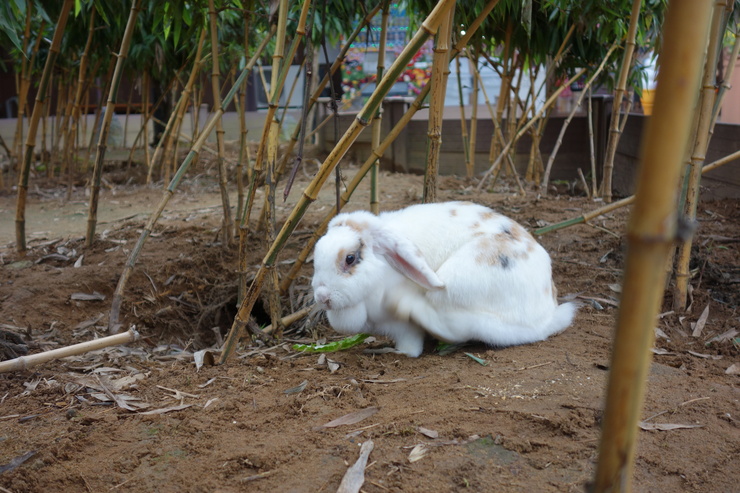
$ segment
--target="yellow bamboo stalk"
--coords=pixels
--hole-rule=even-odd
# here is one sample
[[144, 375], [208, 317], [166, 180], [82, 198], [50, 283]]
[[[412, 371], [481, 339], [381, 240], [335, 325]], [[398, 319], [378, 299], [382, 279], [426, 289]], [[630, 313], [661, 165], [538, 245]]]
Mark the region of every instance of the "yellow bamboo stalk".
[[444, 112], [444, 103], [450, 60], [449, 51], [453, 25], [455, 0], [452, 4], [440, 26], [438, 33], [434, 50], [431, 84], [431, 101], [429, 109], [427, 162], [425, 170], [423, 190], [423, 203], [429, 203], [436, 202], [438, 169], [442, 140], [442, 127]]
[[[247, 83], [245, 81], [239, 91], [238, 95], [235, 99], [239, 116], [240, 134], [239, 158], [236, 167], [237, 199], [237, 203], [235, 223], [239, 225], [239, 235], [242, 236], [241, 225], [241, 216], [244, 203], [244, 163], [247, 159], [246, 173], [251, 173], [247, 156], [248, 143], [247, 139], [248, 129], [246, 123], [246, 109], [247, 95], [246, 91]], [[251, 24], [251, 17], [252, 1], [250, 0], [246, 3], [243, 13], [244, 27], [244, 56], [247, 60], [249, 56], [249, 36]], [[249, 176], [247, 178], [249, 182]]]
[[65, 0], [59, 16], [40, 82], [28, 130], [22, 164], [20, 169], [16, 210], [16, 248], [19, 253], [25, 253], [26, 249], [25, 228], [25, 211], [29, 177], [31, 164], [33, 157], [38, 124], [42, 114], [48, 84], [52, 73], [56, 58], [59, 52], [64, 31], [73, 0]]
[[567, 118], [563, 123], [560, 134], [558, 136], [556, 143], [549, 156], [541, 186], [543, 194], [547, 195], [547, 190], [551, 169], [558, 151], [562, 143], [565, 132], [568, 126], [589, 90], [593, 82], [603, 70], [607, 61], [618, 46], [615, 42], [608, 51], [598, 68], [587, 81], [576, 103]]
[[[463, 84], [461, 74], [461, 66], [460, 57], [455, 57], [456, 70], [456, 74], [458, 93], [458, 101], [460, 113], [461, 139], [463, 148], [466, 173], [470, 163], [469, 148], [469, 140], [466, 117], [463, 93]], [[449, 74], [449, 70], [445, 73]]]
[[[684, 216], [691, 221], [695, 220], [699, 194], [699, 186], [704, 162], [712, 131], [713, 110], [716, 96], [715, 89], [717, 60], [724, 34], [724, 16], [727, 5], [727, 0], [715, 1], [701, 91], [700, 97], [698, 121], [693, 139], [694, 143], [688, 165], [686, 201], [684, 207]], [[689, 237], [680, 242], [675, 272], [675, 279], [676, 283], [673, 300], [673, 307], [675, 311], [680, 312], [684, 311], [686, 307], [690, 274], [689, 267], [693, 237]]]
[[603, 197], [606, 202], [612, 201], [612, 179], [614, 158], [621, 133], [619, 127], [620, 112], [622, 100], [626, 89], [626, 85], [632, 62], [635, 46], [635, 40], [641, 4], [642, 0], [633, 0], [631, 13], [621, 68], [612, 106], [612, 113], [610, 123], [610, 131], [604, 160], [602, 184], [603, 190]]
[[104, 117], [101, 127], [98, 142], [91, 183], [86, 238], [86, 247], [91, 247], [93, 243], [97, 221], [97, 209], [104, 157], [107, 149], [107, 142], [110, 126], [115, 109], [115, 104], [125, 61], [127, 57], [137, 18], [141, 4], [141, 0], [133, 0], [130, 11], [129, 16], [119, 52], [116, 56], [116, 64], [110, 84], [110, 89]]
[[493, 162], [481, 179], [475, 189], [479, 191], [483, 186], [493, 171], [494, 172], [504, 156], [512, 147], [524, 134], [542, 115], [546, 111], [553, 105], [557, 98], [564, 89], [569, 86], [582, 75], [585, 73], [586, 69], [582, 69], [557, 89], [537, 112], [517, 133], [504, 147], [497, 158]]
[[157, 163], [163, 162], [165, 157], [169, 155], [174, 141], [179, 133], [178, 131], [187, 110], [190, 96], [203, 62], [202, 57], [203, 46], [205, 41], [206, 30], [204, 27], [201, 32], [197, 46], [194, 60], [189, 77], [180, 95], [180, 97], [168, 121], [165, 129], [155, 150], [154, 156], [148, 169], [147, 178], [147, 183], [151, 182], [153, 170], [157, 165]]
[[[218, 155], [217, 162], [219, 173], [219, 187], [221, 194], [223, 213], [223, 218], [221, 234], [223, 244], [227, 246], [231, 245], [234, 227], [231, 211], [229, 196], [227, 186], [227, 172], [224, 159], [225, 153], [224, 130], [221, 116], [216, 121], [216, 130]], [[221, 86], [220, 79], [219, 52], [217, 17], [214, 0], [208, 0], [208, 7], [210, 26], [210, 32], [212, 64], [211, 82], [215, 113], [222, 113], [222, 106], [220, 90]]]
[[[23, 134], [23, 124], [26, 113], [27, 99], [30, 86], [30, 73], [34, 64], [35, 58], [42, 39], [45, 25], [42, 21], [33, 51], [30, 63], [24, 55], [21, 60], [21, 67], [20, 80], [17, 79], [19, 101], [18, 102], [18, 111], [15, 136], [13, 147], [20, 161], [22, 156]], [[26, 0], [26, 15], [23, 39], [22, 50], [25, 55], [30, 38], [32, 16], [34, 11], [32, 0]]]
[[27, 356], [23, 356], [10, 360], [0, 362], [0, 373], [12, 371], [23, 371], [47, 362], [92, 351], [136, 341], [141, 337], [134, 327], [125, 332], [69, 346]]
[[473, 178], [475, 167], [476, 141], [478, 112], [478, 87], [482, 86], [477, 68], [479, 50], [470, 50], [468, 58], [469, 63], [473, 77], [471, 100], [471, 110], [470, 135], [468, 144], [469, 148], [466, 172], [468, 178]]
[[[388, 21], [390, 16], [390, 4], [389, 0], [385, 0], [382, 7], [381, 28], [378, 52], [378, 58], [376, 72], [376, 80], [381, 80], [385, 69], [385, 57]], [[375, 214], [379, 214], [379, 175], [380, 157], [375, 162], [371, 169], [370, 211]], [[372, 121], [372, 128], [371, 146], [373, 150], [379, 146], [381, 138], [381, 127], [382, 123], [381, 116], [381, 112], [377, 111]]]
[[335, 147], [329, 154], [312, 181], [310, 182], [264, 258], [245, 296], [240, 305], [229, 333], [226, 338], [220, 360], [222, 364], [228, 359], [236, 348], [236, 344], [247, 323], [253, 307], [263, 287], [268, 271], [274, 267], [277, 256], [282, 249], [308, 207], [316, 198], [321, 188], [331, 174], [338, 163], [363, 129], [367, 126], [388, 91], [412, 56], [430, 36], [435, 34], [440, 24], [445, 17], [452, 3], [452, 0], [440, 0], [384, 76], [367, 102]]
[[628, 252], [611, 364], [604, 419], [593, 491], [597, 493], [618, 491], [630, 493], [638, 422], [640, 417], [654, 336], [654, 325], [662, 297], [666, 273], [664, 266], [677, 235], [676, 200], [684, 148], [674, 143], [688, 140], [700, 76], [701, 64], [706, 44], [711, 6], [711, 0], [672, 0], [668, 8], [664, 28], [664, 41], [653, 114], [647, 123], [641, 148], [636, 197], [628, 228]]
[[[75, 147], [75, 139], [77, 134], [77, 130], [81, 116], [81, 106], [83, 91], [86, 87], [87, 73], [87, 68], [94, 30], [95, 23], [96, 9], [94, 5], [91, 8], [88, 35], [84, 50], [80, 58], [80, 60], [77, 83], [73, 102], [72, 123], [71, 121], [70, 129], [64, 142], [65, 154], [69, 149], [70, 154], [73, 147]], [[72, 168], [72, 163], [69, 163], [70, 172]]]
[[[360, 33], [363, 28], [369, 24], [372, 19], [381, 8], [381, 2], [378, 2], [365, 16], [348, 38], [345, 44], [337, 57], [330, 67], [328, 71], [317, 86], [308, 102], [309, 111], [312, 109], [334, 73], [338, 70], [342, 63], [351, 44]], [[300, 122], [295, 128], [285, 151], [278, 165], [278, 174], [283, 173], [293, 150], [298, 140], [301, 129]]]

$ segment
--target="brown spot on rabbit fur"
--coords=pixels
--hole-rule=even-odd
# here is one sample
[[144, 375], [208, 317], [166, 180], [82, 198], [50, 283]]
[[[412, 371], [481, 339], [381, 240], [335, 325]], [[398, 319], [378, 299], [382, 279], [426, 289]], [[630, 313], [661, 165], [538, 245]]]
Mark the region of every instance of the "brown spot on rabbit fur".
[[[479, 252], [475, 259], [477, 263], [493, 266], [498, 265], [505, 269], [510, 267], [514, 261], [525, 259], [529, 256], [529, 249], [525, 250], [516, 247], [521, 243], [514, 236], [513, 227], [512, 231], [507, 230], [491, 235], [480, 238], [477, 244]], [[522, 233], [529, 234], [523, 228], [519, 227], [516, 234]]]
[[[341, 274], [347, 277], [352, 276], [357, 267], [362, 257], [361, 253], [362, 251], [362, 245], [359, 250], [356, 251], [352, 250], [340, 249], [337, 255], [336, 261], [337, 271]], [[353, 254], [356, 255], [357, 259], [353, 264], [348, 266], [346, 262], [346, 259], [349, 254]]]
[[455, 217], [459, 214], [458, 213], [457, 209], [454, 209], [454, 208], [450, 210], [449, 213], [451, 217]]

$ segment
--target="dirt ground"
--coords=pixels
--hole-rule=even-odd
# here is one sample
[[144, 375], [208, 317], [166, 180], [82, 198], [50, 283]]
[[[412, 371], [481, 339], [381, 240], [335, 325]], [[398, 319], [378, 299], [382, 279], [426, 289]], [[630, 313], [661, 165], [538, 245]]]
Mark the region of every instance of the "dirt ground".
[[[236, 249], [222, 246], [218, 233], [222, 213], [212, 164], [203, 161], [183, 183], [145, 247], [127, 288], [121, 313], [125, 328], [135, 323], [144, 340], [46, 364], [27, 370], [0, 374], [0, 490], [13, 493], [45, 491], [334, 492], [365, 441], [375, 442], [365, 473], [364, 492], [497, 491], [583, 491], [594, 472], [625, 247], [623, 234], [629, 210], [620, 210], [586, 225], [565, 229], [539, 238], [553, 258], [555, 280], [562, 297], [578, 296], [583, 304], [573, 325], [563, 333], [538, 344], [496, 349], [474, 344], [448, 355], [438, 355], [431, 341], [420, 359], [366, 351], [389, 346], [382, 338], [325, 358], [291, 350], [292, 343], [337, 338], [319, 314], [289, 326], [282, 342], [243, 342], [227, 365], [195, 367], [193, 352], [218, 348], [235, 314], [237, 276]], [[693, 300], [689, 314], [674, 314], [665, 300], [642, 418], [649, 425], [684, 425], [674, 429], [640, 430], [634, 481], [634, 491], [737, 492], [740, 479], [740, 390], [738, 338], [730, 331], [740, 329], [738, 248], [740, 213], [737, 200], [701, 203], [694, 261]], [[91, 249], [84, 248], [85, 191], [79, 186], [67, 202], [64, 189], [32, 184], [28, 216], [29, 253], [20, 258], [13, 247], [15, 192], [0, 191], [0, 330], [19, 335], [34, 353], [105, 336], [111, 297], [126, 259], [161, 192], [159, 188], [128, 184], [110, 176], [102, 195], [99, 238]], [[492, 192], [476, 193], [464, 179], [442, 178], [440, 198], [474, 200], [509, 215], [530, 229], [576, 216], [600, 205], [582, 196], [539, 197], [534, 190], [520, 198], [504, 185]], [[394, 209], [420, 200], [422, 177], [381, 174], [383, 209]], [[287, 272], [308, 234], [331, 205], [331, 190], [326, 190], [310, 210], [280, 258], [279, 274]], [[311, 264], [307, 265], [284, 303], [286, 314], [302, 307], [309, 298]], [[249, 240], [249, 272], [253, 274], [265, 251], [259, 239]], [[709, 306], [702, 333], [693, 338], [693, 326]], [[296, 193], [278, 211], [283, 218], [295, 202]], [[355, 412], [347, 424], [325, 426], [336, 419]], [[367, 204], [367, 190], [357, 193], [356, 204]], [[258, 324], [268, 323], [260, 309], [256, 310]], [[77, 299], [98, 292], [103, 300]], [[485, 359], [485, 367], [464, 353]]]

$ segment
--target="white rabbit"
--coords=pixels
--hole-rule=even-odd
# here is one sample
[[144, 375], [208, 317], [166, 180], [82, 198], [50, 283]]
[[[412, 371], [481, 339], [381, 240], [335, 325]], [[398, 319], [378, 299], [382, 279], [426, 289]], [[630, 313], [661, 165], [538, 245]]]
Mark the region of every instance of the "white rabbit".
[[467, 201], [416, 205], [377, 216], [361, 211], [340, 214], [329, 223], [328, 231], [315, 245], [313, 286], [315, 301], [325, 310], [331, 326], [340, 333], [367, 333], [385, 336], [394, 340], [398, 351], [415, 358], [421, 354], [426, 332], [444, 342], [457, 343], [474, 340], [495, 346], [515, 345], [543, 340], [569, 326], [578, 307], [572, 302], [558, 305], [549, 255], [521, 225], [485, 207]]

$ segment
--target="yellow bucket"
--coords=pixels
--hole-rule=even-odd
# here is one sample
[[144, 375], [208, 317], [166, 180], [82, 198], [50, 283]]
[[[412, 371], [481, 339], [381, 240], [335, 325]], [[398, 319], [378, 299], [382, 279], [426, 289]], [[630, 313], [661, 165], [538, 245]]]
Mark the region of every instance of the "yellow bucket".
[[644, 115], [651, 115], [652, 113], [655, 90], [653, 89], [643, 89], [640, 99]]

